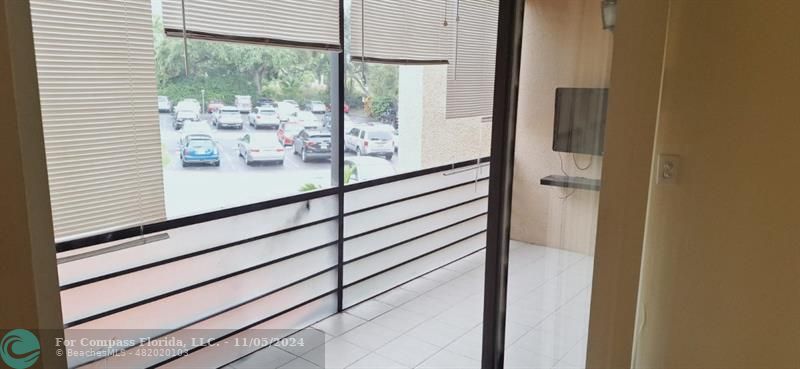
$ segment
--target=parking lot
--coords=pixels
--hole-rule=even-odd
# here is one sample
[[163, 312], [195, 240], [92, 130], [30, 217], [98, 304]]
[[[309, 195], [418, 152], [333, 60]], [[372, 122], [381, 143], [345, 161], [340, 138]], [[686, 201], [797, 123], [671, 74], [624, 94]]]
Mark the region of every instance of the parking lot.
[[[330, 187], [331, 165], [330, 161], [317, 161], [303, 162], [300, 157], [292, 154], [291, 147], [287, 147], [284, 165], [268, 164], [247, 166], [238, 154], [237, 147], [239, 138], [248, 133], [257, 131], [246, 123], [241, 130], [211, 128], [220, 154], [220, 167], [198, 166], [183, 167], [179, 155], [181, 133], [172, 128], [173, 115], [168, 113], [161, 113], [159, 117], [163, 154], [165, 198], [167, 217], [171, 218], [256, 202], [299, 193], [303, 187], [311, 184], [321, 187]], [[257, 129], [258, 133], [277, 134], [277, 130]], [[396, 169], [399, 158], [396, 154], [391, 161]], [[201, 119], [210, 122], [210, 116], [204, 115]], [[247, 115], [243, 114], [242, 118], [247, 123]], [[355, 122], [360, 120], [356, 117], [352, 117]], [[346, 157], [354, 154], [346, 152]]]

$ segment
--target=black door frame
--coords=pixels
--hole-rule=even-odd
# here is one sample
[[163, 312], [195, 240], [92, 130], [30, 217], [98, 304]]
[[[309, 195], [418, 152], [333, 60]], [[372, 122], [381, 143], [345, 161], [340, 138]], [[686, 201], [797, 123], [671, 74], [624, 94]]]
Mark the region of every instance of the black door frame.
[[498, 26], [492, 128], [488, 210], [483, 321], [482, 369], [502, 369], [504, 364], [505, 330], [510, 229], [514, 157], [520, 61], [525, 0], [499, 0]]

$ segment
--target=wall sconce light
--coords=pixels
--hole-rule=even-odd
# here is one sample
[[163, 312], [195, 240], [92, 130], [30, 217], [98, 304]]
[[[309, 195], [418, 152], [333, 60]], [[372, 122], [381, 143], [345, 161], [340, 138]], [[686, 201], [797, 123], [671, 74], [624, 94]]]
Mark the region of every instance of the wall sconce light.
[[616, 23], [616, 18], [617, 0], [602, 0], [601, 7], [602, 18], [603, 24], [603, 29], [606, 30], [613, 31]]

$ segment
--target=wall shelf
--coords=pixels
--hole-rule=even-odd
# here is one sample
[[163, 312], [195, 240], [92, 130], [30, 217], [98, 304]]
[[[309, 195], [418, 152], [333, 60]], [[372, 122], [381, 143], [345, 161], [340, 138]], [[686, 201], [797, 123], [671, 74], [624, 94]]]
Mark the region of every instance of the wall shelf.
[[539, 180], [542, 185], [559, 187], [580, 189], [584, 190], [599, 191], [601, 183], [599, 179], [594, 179], [582, 177], [575, 177], [560, 175], [549, 175]]

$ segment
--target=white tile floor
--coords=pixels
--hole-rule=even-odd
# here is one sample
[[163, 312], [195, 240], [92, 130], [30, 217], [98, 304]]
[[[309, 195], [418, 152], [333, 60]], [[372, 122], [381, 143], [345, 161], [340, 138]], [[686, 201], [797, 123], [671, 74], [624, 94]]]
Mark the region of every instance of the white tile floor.
[[[480, 367], [484, 256], [481, 252], [421, 277], [398, 288], [317, 323], [313, 327], [326, 333], [327, 343], [323, 346], [299, 352], [289, 352], [275, 347], [266, 349], [229, 365], [229, 368], [367, 368], [372, 369], [395, 368], [442, 368], [467, 369]], [[585, 359], [593, 258], [576, 253], [515, 242], [511, 245], [505, 368], [583, 368]]]

